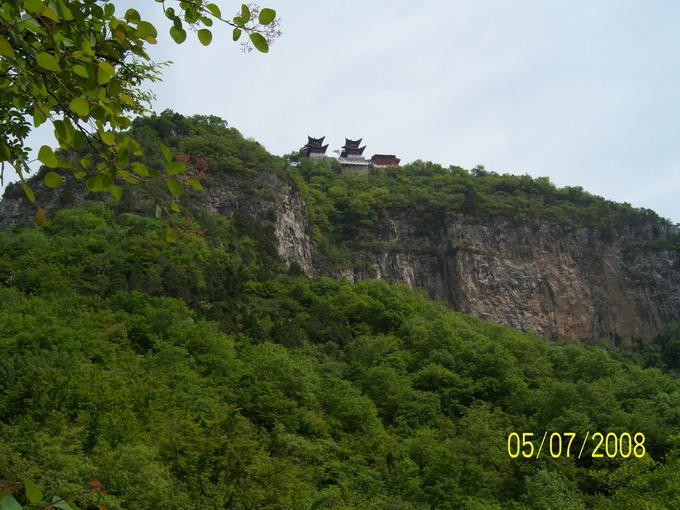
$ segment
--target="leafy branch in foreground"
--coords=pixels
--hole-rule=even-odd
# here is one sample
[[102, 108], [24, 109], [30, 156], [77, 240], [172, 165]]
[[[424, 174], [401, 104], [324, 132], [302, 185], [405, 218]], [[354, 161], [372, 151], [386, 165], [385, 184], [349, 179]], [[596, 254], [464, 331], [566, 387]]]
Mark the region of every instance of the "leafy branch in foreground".
[[[25, 500], [29, 504], [34, 505], [42, 503], [44, 495], [42, 491], [35, 482], [25, 477], [21, 482], [13, 482], [6, 480], [0, 480], [0, 510], [20, 510], [28, 507], [20, 505], [19, 500]], [[58, 508], [64, 510], [75, 510], [79, 508], [76, 503], [86, 503], [97, 508], [99, 510], [108, 510], [107, 507], [89, 499], [85, 499], [84, 496], [95, 494], [105, 494], [108, 492], [101, 487], [101, 482], [95, 477], [91, 477], [88, 483], [88, 487], [83, 489], [71, 492], [62, 497], [58, 496], [54, 496], [51, 502], [46, 503], [36, 508], [36, 510], [46, 510], [52, 508]], [[23, 497], [16, 498], [14, 497], [23, 492]]]
[[[77, 179], [84, 179], [89, 191], [106, 192], [118, 200], [122, 194], [121, 183], [138, 184], [161, 178], [167, 180], [170, 191], [177, 197], [185, 182], [179, 177], [187, 171], [184, 162], [169, 158], [164, 173], [151, 169], [134, 160], [144, 152], [140, 144], [120, 132], [130, 128], [132, 117], [145, 113], [154, 98], [152, 93], [140, 88], [144, 83], [160, 80], [161, 68], [169, 63], [153, 63], [146, 51], [148, 45], [156, 44], [158, 33], [155, 26], [142, 18], [137, 10], [129, 9], [121, 16], [116, 15], [114, 2], [106, 0], [21, 0], [0, 2], [0, 180], [4, 177], [5, 163], [14, 168], [30, 201], [36, 204], [36, 222], [41, 225], [46, 217], [26, 179], [29, 172], [29, 148], [25, 147], [25, 140], [32, 130], [48, 121], [52, 123], [55, 138], [62, 151], [56, 153], [46, 144], [39, 149], [38, 160], [47, 167], [69, 169]], [[245, 32], [255, 49], [266, 53], [274, 39], [281, 34], [275, 10], [243, 4], [239, 13], [231, 20], [223, 18], [219, 6], [204, 0], [180, 1], [176, 7], [169, 7], [161, 0], [165, 15], [171, 22], [170, 35], [178, 45], [186, 40], [188, 28], [196, 32], [199, 41], [205, 46], [212, 42], [211, 27], [215, 19], [233, 27], [235, 41]], [[56, 188], [62, 182], [58, 172], [48, 172], [45, 177], [45, 185]], [[89, 157], [79, 158], [77, 153], [86, 147], [96, 155], [97, 163]]]

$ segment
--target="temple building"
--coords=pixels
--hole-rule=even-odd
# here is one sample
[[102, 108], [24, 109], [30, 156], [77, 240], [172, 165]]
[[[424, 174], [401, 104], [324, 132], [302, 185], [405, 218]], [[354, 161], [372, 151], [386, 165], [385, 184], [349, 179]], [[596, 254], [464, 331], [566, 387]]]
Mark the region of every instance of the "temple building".
[[394, 155], [376, 154], [372, 156], [371, 161], [373, 165], [378, 167], [387, 166], [398, 166], [401, 160]]
[[339, 157], [335, 158], [326, 155], [328, 144], [323, 145], [325, 136], [317, 139], [308, 136], [308, 143], [300, 149], [307, 156], [313, 158], [325, 159], [330, 161], [335, 160], [340, 164], [340, 169], [343, 173], [352, 171], [364, 174], [368, 173], [369, 167], [374, 166], [379, 167], [399, 165], [401, 160], [394, 155], [376, 154], [369, 160], [362, 156], [366, 146], [361, 146], [362, 139], [355, 140], [345, 139], [345, 143], [340, 152]]
[[304, 153], [309, 157], [324, 157], [329, 144], [323, 145], [323, 143], [325, 136], [318, 138], [313, 138], [308, 136], [308, 143], [299, 150]]
[[362, 139], [354, 141], [346, 138], [345, 145], [342, 147], [341, 158], [354, 157], [362, 157], [363, 152], [366, 147], [358, 147], [361, 143]]
[[345, 143], [338, 159], [343, 173], [349, 171], [355, 171], [361, 173], [368, 173], [368, 170], [371, 163], [362, 156], [366, 146], [360, 147], [362, 139], [356, 140], [351, 140], [346, 138]]

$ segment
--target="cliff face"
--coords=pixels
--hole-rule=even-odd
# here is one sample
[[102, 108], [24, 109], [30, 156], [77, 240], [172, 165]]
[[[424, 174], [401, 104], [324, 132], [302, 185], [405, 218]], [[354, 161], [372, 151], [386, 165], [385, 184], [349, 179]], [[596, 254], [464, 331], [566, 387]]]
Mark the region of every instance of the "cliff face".
[[[424, 230], [415, 217], [404, 216], [391, 219], [372, 233], [384, 249], [358, 252], [360, 270], [345, 270], [338, 272], [353, 280], [374, 277], [385, 278], [425, 289], [431, 298], [448, 302], [455, 309], [493, 321], [552, 337], [562, 336], [585, 340], [606, 338], [613, 342], [617, 337], [651, 339], [667, 322], [680, 320], [680, 261], [676, 250], [632, 253], [625, 248], [628, 243], [649, 241], [661, 233], [624, 229], [610, 235], [585, 229], [572, 229], [546, 222], [520, 223], [498, 220], [486, 225], [464, 221], [450, 222], [436, 230]], [[676, 232], [677, 228], [665, 227]]]
[[228, 179], [219, 179], [210, 186], [210, 191], [200, 195], [201, 203], [209, 213], [218, 213], [231, 218], [238, 212], [256, 224], [271, 224], [274, 240], [278, 255], [289, 265], [296, 262], [307, 276], [315, 274], [313, 263], [313, 245], [310, 235], [311, 228], [305, 202], [289, 184], [279, 177], [269, 172], [260, 172], [249, 184], [247, 188], [237, 181]]
[[[313, 244], [309, 235], [311, 229], [305, 204], [297, 192], [286, 181], [269, 172], [260, 172], [246, 180], [223, 176], [206, 184], [210, 191], [203, 193], [189, 192], [193, 204], [204, 208], [207, 212], [220, 214], [230, 218], [237, 214], [241, 214], [249, 221], [256, 224], [270, 226], [278, 255], [289, 265], [295, 261], [308, 276], [316, 273], [313, 264]], [[49, 219], [61, 208], [80, 206], [88, 199], [109, 200], [109, 195], [89, 193], [82, 184], [55, 190], [49, 189], [38, 179], [31, 185]], [[0, 203], [0, 229], [32, 221], [35, 214], [35, 207], [27, 201], [19, 183], [9, 185]], [[150, 199], [141, 195], [144, 200]]]
[[[278, 254], [289, 264], [296, 262], [307, 275], [345, 276], [352, 281], [370, 278], [383, 278], [425, 290], [431, 298], [447, 302], [455, 309], [493, 321], [552, 337], [563, 336], [584, 340], [605, 338], [613, 342], [617, 337], [650, 339], [669, 321], [680, 321], [680, 258], [677, 251], [632, 251], [625, 249], [630, 242], [645, 243], [664, 235], [677, 234], [677, 227], [657, 227], [657, 231], [627, 228], [608, 234], [595, 230], [570, 228], [546, 222], [514, 222], [498, 219], [484, 224], [467, 220], [451, 220], [439, 226], [424, 226], [415, 215], [394, 216], [358, 236], [370, 241], [370, 249], [357, 249], [353, 254], [353, 262], [343, 266], [331, 265], [317, 256], [311, 237], [311, 227], [305, 202], [291, 185], [273, 173], [261, 172], [245, 181], [225, 178], [216, 179], [206, 192], [195, 197], [207, 211], [231, 217], [238, 213], [255, 223], [270, 226]], [[0, 227], [33, 217], [34, 211], [18, 189], [8, 193], [0, 204]], [[57, 207], [67, 205], [55, 195], [42, 200], [49, 217]], [[85, 193], [71, 198], [70, 204], [79, 204]]]

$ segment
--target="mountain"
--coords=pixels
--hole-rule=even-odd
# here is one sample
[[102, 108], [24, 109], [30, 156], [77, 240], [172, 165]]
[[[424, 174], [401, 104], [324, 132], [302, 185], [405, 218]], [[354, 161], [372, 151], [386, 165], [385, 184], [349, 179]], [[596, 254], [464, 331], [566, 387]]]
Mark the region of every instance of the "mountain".
[[[551, 338], [566, 337], [589, 341], [605, 339], [612, 345], [628, 344], [637, 339], [651, 340], [668, 322], [680, 321], [680, 228], [650, 211], [608, 201], [577, 188], [557, 188], [544, 178], [495, 174], [479, 167], [470, 171], [418, 161], [406, 166], [375, 169], [370, 175], [340, 175], [339, 168], [291, 154], [287, 161], [271, 156], [255, 142], [247, 140], [212, 116], [188, 118], [168, 112], [155, 118], [136, 121], [134, 132], [150, 147], [162, 141], [178, 153], [199, 154], [208, 164], [204, 193], [187, 193], [182, 203], [227, 216], [241, 215], [256, 225], [268, 224], [277, 252], [289, 264], [295, 263], [307, 276], [329, 275], [355, 281], [378, 278], [424, 289], [431, 299], [447, 302], [453, 309]], [[0, 227], [33, 217], [20, 186], [9, 187], [0, 206]], [[39, 189], [48, 214], [67, 204], [83, 203], [86, 191], [82, 185], [71, 184], [64, 190]]]
[[[168, 112], [134, 122], [133, 133], [148, 150], [145, 162], [151, 169], [166, 166], [159, 142], [203, 172], [204, 192], [187, 185], [178, 200], [182, 213], [156, 214], [152, 194], [168, 194], [162, 179], [138, 193], [131, 184], [117, 201], [68, 177], [55, 191], [41, 184], [40, 174], [31, 183], [49, 218], [40, 228], [25, 220], [34, 214], [18, 186], [9, 187], [0, 206], [0, 417], [0, 508], [68, 507], [73, 508], [217, 510], [348, 509], [354, 510], [678, 508], [680, 475], [680, 323], [660, 324], [678, 315], [672, 287], [677, 280], [677, 234], [672, 225], [650, 212], [606, 201], [578, 189], [556, 189], [549, 181], [417, 162], [358, 175], [339, 175], [335, 167], [290, 155], [278, 159], [215, 117], [188, 117]], [[632, 288], [651, 303], [645, 323], [643, 311], [613, 342], [582, 342], [572, 338], [538, 336], [538, 310], [559, 308], [558, 282], [568, 282], [608, 313], [630, 306]], [[473, 306], [504, 321], [521, 320], [529, 333], [451, 309]], [[180, 221], [179, 243], [165, 240], [170, 220]], [[575, 328], [563, 310], [546, 327]], [[535, 317], [509, 300], [522, 298]], [[634, 280], [656, 273], [663, 281]], [[436, 303], [426, 293], [449, 301]]]

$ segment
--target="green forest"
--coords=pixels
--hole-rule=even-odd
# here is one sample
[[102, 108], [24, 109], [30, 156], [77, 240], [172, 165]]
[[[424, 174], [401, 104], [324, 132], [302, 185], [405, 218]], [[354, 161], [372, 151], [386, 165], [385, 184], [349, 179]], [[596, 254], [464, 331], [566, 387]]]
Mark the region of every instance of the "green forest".
[[[205, 164], [201, 192], [188, 185], [175, 198], [183, 220], [176, 242], [167, 242], [167, 228], [177, 212], [155, 214], [154, 198], [127, 185], [120, 200], [87, 190], [85, 204], [73, 207], [84, 186], [66, 170], [44, 168], [31, 182], [40, 200], [56, 196], [59, 206], [41, 226], [23, 223], [0, 233], [0, 509], [43, 508], [102, 509], [391, 509], [648, 509], [680, 507], [680, 324], [669, 324], [653, 342], [640, 342], [625, 351], [565, 339], [551, 341], [460, 313], [428, 299], [425, 293], [378, 279], [355, 283], [326, 277], [309, 278], [277, 256], [269, 224], [205, 213], [198, 198], [222, 178], [236, 179], [247, 187], [257, 173], [269, 172], [285, 180], [306, 199], [319, 256], [334, 261], [348, 257], [356, 232], [397, 211], [415, 211], [427, 225], [455, 215], [485, 220], [496, 216], [613, 231], [626, 224], [661, 229], [669, 223], [650, 211], [607, 201], [577, 188], [556, 188], [548, 179], [506, 175], [416, 161], [403, 167], [373, 170], [367, 175], [340, 175], [327, 163], [313, 163], [294, 154], [277, 158], [215, 116], [187, 117], [168, 111], [132, 122], [129, 136], [149, 149], [142, 162], [151, 170], [165, 166], [161, 143], [176, 157], [198, 155]], [[561, 454], [551, 456], [548, 444], [536, 455], [545, 432], [565, 439]], [[679, 249], [678, 239], [657, 237], [653, 244], [630, 246], [637, 250]], [[610, 455], [611, 447], [586, 438], [586, 433], [620, 437], [619, 454]], [[52, 191], [41, 184], [49, 170], [63, 175], [63, 185]], [[23, 195], [21, 184], [8, 187], [5, 199]], [[514, 444], [513, 437], [532, 439], [532, 456], [527, 444]], [[577, 436], [568, 456], [566, 432]], [[167, 190], [162, 180], [150, 192]]]

